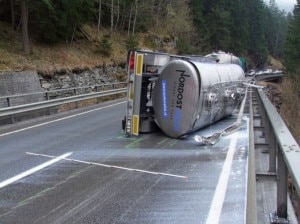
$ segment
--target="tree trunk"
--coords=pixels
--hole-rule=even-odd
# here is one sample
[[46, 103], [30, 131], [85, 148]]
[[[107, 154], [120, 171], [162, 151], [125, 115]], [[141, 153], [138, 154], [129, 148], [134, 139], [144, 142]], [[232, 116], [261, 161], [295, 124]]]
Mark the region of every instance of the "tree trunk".
[[12, 0], [10, 0], [10, 4], [11, 16], [11, 28], [13, 32], [14, 30], [15, 19], [14, 12], [14, 1]]
[[98, 19], [97, 34], [97, 39], [99, 39], [100, 28], [101, 22], [101, 12], [102, 4], [102, 0], [99, 0], [98, 15]]
[[277, 58], [278, 57], [277, 48], [279, 36], [279, 35], [277, 32], [276, 39], [274, 49], [274, 56]]
[[113, 17], [114, 11], [114, 0], [111, 0], [111, 33], [113, 31], [114, 21], [113, 23], [113, 19], [114, 15]]
[[126, 5], [124, 2], [124, 4], [123, 7], [124, 5], [123, 12], [125, 13], [122, 13], [121, 29], [123, 32], [125, 23], [126, 16], [126, 12], [125, 14], [126, 10]]
[[131, 18], [133, 9], [133, 5], [131, 5], [130, 10], [129, 18], [128, 25], [128, 37], [130, 33], [131, 23]]
[[120, 1], [118, 0], [117, 3], [117, 18], [115, 26], [115, 30], [116, 30], [119, 22], [120, 12]]
[[159, 20], [160, 16], [161, 6], [162, 0], [159, 0], [157, 12], [156, 21], [156, 25], [158, 25], [159, 24]]
[[133, 26], [132, 31], [133, 36], [135, 32], [135, 30], [136, 22], [138, 10], [138, 0], [135, 0], [135, 12]]
[[75, 24], [73, 28], [73, 31], [71, 39], [71, 43], [73, 46], [74, 36], [75, 38], [75, 33], [77, 28], [77, 24]]
[[151, 6], [151, 12], [153, 15], [155, 7], [155, 1], [157, 0], [153, 0]]
[[29, 55], [31, 52], [29, 41], [28, 30], [28, 12], [27, 7], [26, 0], [22, 0], [21, 3], [21, 14], [22, 32], [22, 39], [23, 49], [26, 55]]

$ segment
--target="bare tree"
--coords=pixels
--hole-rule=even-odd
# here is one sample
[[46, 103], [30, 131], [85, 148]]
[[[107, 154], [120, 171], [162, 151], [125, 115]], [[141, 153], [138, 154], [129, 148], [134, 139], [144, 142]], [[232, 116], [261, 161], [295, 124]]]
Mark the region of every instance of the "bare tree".
[[123, 3], [123, 7], [124, 5], [123, 10], [121, 22], [121, 29], [123, 32], [125, 23], [127, 13], [125, 13], [126, 11], [126, 5], [127, 4]]
[[113, 31], [114, 21], [113, 23], [114, 19], [114, 0], [111, 0], [111, 32]]
[[98, 18], [97, 33], [97, 40], [99, 37], [100, 28], [101, 22], [101, 12], [102, 4], [102, 0], [99, 0], [98, 13]]
[[117, 28], [120, 16], [120, 1], [118, 0], [117, 3], [117, 18], [115, 26], [115, 31]]
[[12, 32], [14, 29], [15, 20], [14, 11], [14, 1], [12, 0], [10, 0], [10, 4], [11, 18], [11, 26]]
[[31, 52], [29, 41], [28, 28], [28, 15], [27, 4], [26, 0], [21, 0], [21, 14], [22, 32], [22, 39], [23, 49], [26, 55], [29, 55]]
[[159, 23], [160, 12], [161, 10], [162, 0], [159, 0], [157, 12], [157, 15], [156, 19], [157, 17], [156, 24], [157, 26]]
[[130, 11], [128, 23], [128, 37], [130, 34], [131, 22], [132, 12], [134, 7], [133, 4], [131, 4], [130, 9]]
[[138, 12], [138, 0], [135, 0], [135, 12], [133, 24], [132, 33], [133, 35], [135, 33], [135, 29], [137, 16]]

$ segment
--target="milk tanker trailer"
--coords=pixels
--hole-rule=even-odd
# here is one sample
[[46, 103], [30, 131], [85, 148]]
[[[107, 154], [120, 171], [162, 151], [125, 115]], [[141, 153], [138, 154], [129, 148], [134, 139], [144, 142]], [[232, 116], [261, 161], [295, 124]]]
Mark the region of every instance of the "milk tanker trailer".
[[160, 128], [168, 137], [179, 138], [185, 135], [201, 128], [209, 125], [231, 114], [241, 102], [244, 96], [243, 82], [245, 77], [243, 70], [238, 64], [222, 64], [209, 57], [193, 56], [182, 56], [146, 51], [130, 51], [127, 58], [128, 70], [128, 82], [127, 109], [125, 118], [123, 121], [123, 128], [127, 136], [133, 135], [137, 136], [141, 133], [153, 132]]

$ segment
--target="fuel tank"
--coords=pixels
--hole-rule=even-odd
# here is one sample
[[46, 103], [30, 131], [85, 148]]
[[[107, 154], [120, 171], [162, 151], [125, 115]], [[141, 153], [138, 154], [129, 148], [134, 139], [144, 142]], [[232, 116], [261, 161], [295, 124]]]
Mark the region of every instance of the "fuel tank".
[[193, 61], [189, 61], [180, 59], [176, 59], [171, 61], [161, 68], [153, 92], [152, 100], [156, 123], [165, 134], [173, 138], [177, 138], [213, 123], [232, 113], [241, 102], [244, 94], [242, 83], [245, 77], [244, 73], [241, 67], [235, 64], [216, 64]]

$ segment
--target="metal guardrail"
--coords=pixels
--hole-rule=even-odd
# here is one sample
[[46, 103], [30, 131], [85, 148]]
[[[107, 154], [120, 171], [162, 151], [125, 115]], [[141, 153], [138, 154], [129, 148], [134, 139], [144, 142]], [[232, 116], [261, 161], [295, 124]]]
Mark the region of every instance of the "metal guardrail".
[[271, 74], [267, 74], [255, 75], [253, 78], [257, 81], [262, 81], [260, 80], [267, 81], [277, 80], [280, 79], [282, 77], [283, 77], [284, 74], [282, 73], [269, 73]]
[[[44, 101], [37, 102], [33, 103], [14, 106], [2, 108], [0, 108], [0, 117], [8, 116], [31, 111], [36, 110], [52, 107], [75, 102], [101, 97], [113, 95], [118, 94], [125, 93], [127, 92], [127, 88], [118, 88], [120, 89], [115, 89], [98, 92], [91, 93], [87, 94], [77, 95], [69, 97], [62, 98]], [[31, 95], [29, 94], [21, 94], [24, 95]], [[36, 94], [38, 93], [33, 93]], [[4, 98], [6, 97], [1, 97]]]
[[[247, 193], [247, 202], [246, 219], [246, 223], [257, 224], [257, 205], [256, 184], [256, 178], [255, 151], [254, 130], [253, 105], [251, 100], [249, 100], [249, 128], [249, 145], [248, 166], [248, 172]], [[249, 94], [249, 98], [252, 99], [252, 90], [247, 93]]]
[[285, 123], [267, 96], [262, 89], [257, 89], [260, 103], [262, 104], [262, 115], [266, 118], [265, 120], [268, 133], [265, 133], [269, 142], [270, 147], [269, 162], [269, 172], [277, 174], [277, 209], [275, 213], [270, 214], [271, 223], [288, 223], [288, 177], [288, 173], [292, 179], [298, 195], [300, 195], [300, 150], [299, 146], [287, 127]]
[[120, 86], [126, 86], [127, 82], [119, 82], [115, 83], [111, 83], [98, 85], [88, 86], [70, 88], [60, 89], [48, 91], [37, 92], [22, 94], [10, 95], [4, 96], [0, 96], [0, 100], [5, 99], [7, 103], [7, 107], [13, 106], [11, 104], [11, 99], [22, 98], [32, 96], [43, 96], [44, 100], [49, 100], [52, 98], [57, 98], [58, 94], [64, 94], [72, 95], [74, 96], [79, 94], [82, 95], [85, 93], [90, 92], [97, 92], [105, 90], [107, 90], [107, 87], [113, 89], [120, 88]]

